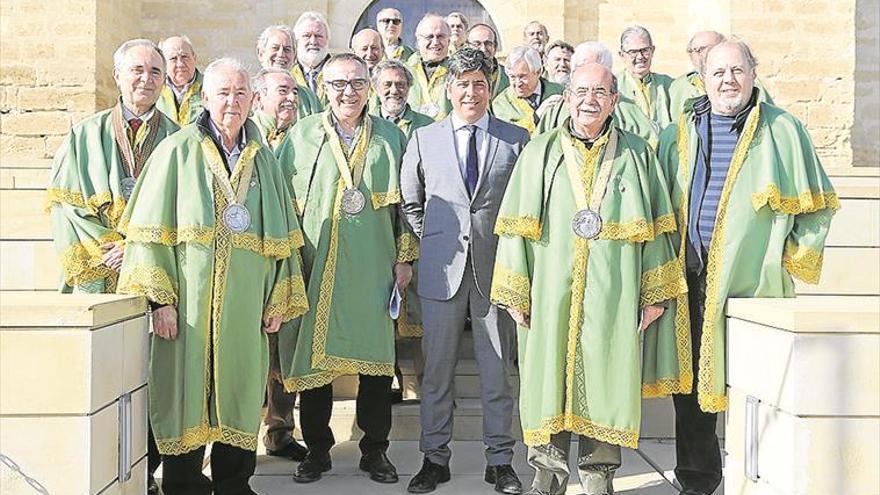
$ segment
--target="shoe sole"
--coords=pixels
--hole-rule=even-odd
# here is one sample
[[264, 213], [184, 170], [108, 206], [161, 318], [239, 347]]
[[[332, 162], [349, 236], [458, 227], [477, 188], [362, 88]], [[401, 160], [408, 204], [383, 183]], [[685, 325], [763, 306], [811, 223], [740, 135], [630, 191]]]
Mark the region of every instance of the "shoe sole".
[[[523, 493], [522, 489], [516, 491], [512, 491], [508, 490], [509, 491], [495, 489], [496, 492], [501, 493], [508, 495], [519, 495]], [[495, 477], [488, 474], [484, 475], [484, 480], [486, 483], [494, 485], [497, 481]]]
[[[409, 486], [406, 491], [409, 493], [419, 494], [430, 493], [437, 489], [437, 487], [430, 490], [412, 490]], [[451, 474], [438, 479], [438, 484], [448, 482], [451, 480]]]
[[[387, 479], [375, 477], [371, 474], [369, 478], [373, 481], [380, 483], [387, 484], [393, 484], [399, 482], [399, 476], [395, 476], [393, 479], [389, 478]], [[367, 473], [370, 473], [369, 469], [365, 469], [364, 467], [360, 466], [359, 467], [360, 470]]]

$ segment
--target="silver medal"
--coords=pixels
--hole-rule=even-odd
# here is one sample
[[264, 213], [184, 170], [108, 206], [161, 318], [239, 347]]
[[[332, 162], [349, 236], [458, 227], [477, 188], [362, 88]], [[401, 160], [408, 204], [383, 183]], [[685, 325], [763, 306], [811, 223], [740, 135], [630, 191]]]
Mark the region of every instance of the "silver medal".
[[579, 211], [575, 214], [572, 220], [572, 229], [577, 236], [586, 239], [595, 239], [599, 234], [602, 227], [602, 219], [600, 215], [591, 209], [587, 208]]
[[363, 193], [357, 189], [344, 189], [342, 197], [342, 208], [345, 213], [349, 215], [355, 215], [359, 213], [364, 209], [366, 201]]
[[135, 187], [136, 183], [136, 179], [132, 177], [126, 177], [121, 180], [120, 184], [121, 188], [121, 193], [124, 199], [127, 201], [129, 200]]
[[251, 218], [249, 212], [245, 206], [237, 203], [231, 203], [226, 206], [223, 212], [223, 221], [227, 228], [234, 233], [243, 233], [248, 229], [251, 223]]

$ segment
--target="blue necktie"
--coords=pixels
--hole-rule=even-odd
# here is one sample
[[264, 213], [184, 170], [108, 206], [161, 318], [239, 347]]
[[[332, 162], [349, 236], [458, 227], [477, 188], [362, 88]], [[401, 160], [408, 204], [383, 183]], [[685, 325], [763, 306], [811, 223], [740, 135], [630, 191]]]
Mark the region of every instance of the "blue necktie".
[[466, 126], [470, 133], [466, 163], [466, 184], [469, 195], [472, 196], [476, 188], [478, 177], [478, 158], [476, 138], [476, 134], [477, 126], [473, 125]]

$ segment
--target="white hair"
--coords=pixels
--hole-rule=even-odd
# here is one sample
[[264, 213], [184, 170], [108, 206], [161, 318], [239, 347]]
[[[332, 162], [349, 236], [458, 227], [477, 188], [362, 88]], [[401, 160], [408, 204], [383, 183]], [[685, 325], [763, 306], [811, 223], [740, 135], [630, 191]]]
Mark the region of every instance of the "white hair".
[[597, 41], [587, 41], [577, 45], [571, 58], [571, 63], [572, 71], [580, 66], [585, 64], [589, 59], [606, 67], [609, 71], [613, 71], [613, 56], [610, 50], [604, 44]]
[[164, 39], [159, 42], [158, 47], [163, 53], [163, 57], [165, 52], [167, 43], [173, 38], [179, 38], [183, 41], [189, 46], [192, 53], [196, 56], [196, 52], [193, 43], [187, 35], [173, 35]]
[[288, 70], [273, 67], [264, 68], [259, 71], [257, 75], [252, 78], [251, 83], [252, 90], [256, 93], [266, 94], [268, 88], [266, 82], [267, 76], [271, 74], [280, 74], [289, 77], [293, 81], [293, 77]]
[[627, 39], [634, 36], [648, 39], [648, 44], [653, 45], [652, 37], [650, 33], [644, 26], [635, 25], [626, 28], [622, 33], [620, 39], [620, 46], [622, 50]]
[[240, 60], [228, 57], [224, 57], [213, 61], [205, 68], [203, 75], [203, 91], [208, 92], [208, 88], [213, 86], [214, 81], [217, 77], [217, 73], [223, 68], [227, 68], [244, 75], [250, 90], [251, 88], [251, 82], [248, 69]]
[[130, 49], [141, 46], [151, 48], [159, 55], [162, 60], [162, 69], [164, 72], [166, 61], [164, 55], [157, 45], [153, 41], [146, 39], [134, 39], [123, 42], [116, 50], [113, 55], [113, 60], [114, 70], [119, 71], [123, 70], [123, 65], [125, 61], [125, 56]]
[[469, 21], [467, 17], [463, 13], [455, 11], [448, 14], [443, 20], [448, 23], [451, 18], [456, 18], [461, 21], [463, 25], [465, 30], [467, 30], [469, 26]]
[[435, 12], [426, 13], [416, 26], [415, 33], [418, 33], [424, 24], [431, 20], [437, 20], [441, 21], [442, 26], [445, 27], [445, 31], [450, 32], [450, 29], [443, 16]]
[[540, 53], [530, 46], [518, 46], [511, 51], [506, 60], [505, 65], [508, 69], [512, 69], [521, 62], [525, 61], [528, 67], [531, 72], [540, 72], [544, 69]]
[[268, 26], [268, 27], [263, 30], [258, 39], [256, 44], [257, 50], [265, 49], [270, 35], [274, 32], [281, 32], [287, 34], [295, 49], [295, 39], [294, 34], [290, 27], [282, 24]]
[[330, 39], [330, 30], [329, 25], [324, 15], [318, 12], [312, 11], [305, 11], [298, 19], [294, 25], [293, 31], [297, 38], [302, 31], [302, 27], [305, 23], [317, 21], [322, 24], [328, 43]]

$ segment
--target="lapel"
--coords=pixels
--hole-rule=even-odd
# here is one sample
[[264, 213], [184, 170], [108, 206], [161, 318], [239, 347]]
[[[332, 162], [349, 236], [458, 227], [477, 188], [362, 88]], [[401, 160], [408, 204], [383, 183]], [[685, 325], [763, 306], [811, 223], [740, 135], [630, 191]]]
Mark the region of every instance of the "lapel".
[[484, 183], [487, 179], [491, 167], [498, 149], [499, 141], [497, 136], [498, 132], [498, 128], [497, 119], [490, 115], [486, 137], [487, 141], [487, 151], [484, 164], [477, 183], [471, 202], [477, 197], [481, 190]]
[[[446, 172], [449, 177], [458, 177], [458, 180], [452, 180], [457, 183], [457, 187], [464, 198], [469, 198], [465, 182], [465, 178], [460, 167], [457, 151], [456, 140], [451, 116], [449, 116], [438, 122], [438, 135], [442, 138], [439, 143], [441, 150], [445, 150], [446, 158], [439, 160], [452, 169]], [[441, 144], [446, 141], [446, 145]]]

